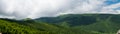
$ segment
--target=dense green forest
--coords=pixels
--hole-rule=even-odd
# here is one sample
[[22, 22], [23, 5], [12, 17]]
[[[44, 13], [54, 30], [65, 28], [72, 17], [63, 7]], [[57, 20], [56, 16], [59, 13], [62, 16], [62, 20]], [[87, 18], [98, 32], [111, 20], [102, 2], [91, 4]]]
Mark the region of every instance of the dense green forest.
[[45, 23], [41, 22], [36, 22], [33, 20], [17, 20], [5, 19], [1, 18], [0, 21], [0, 32], [3, 34], [85, 34], [89, 33], [90, 34], [95, 34], [87, 31], [81, 30], [79, 30], [75, 29], [66, 27], [53, 24], [49, 24], [44, 22]]
[[111, 14], [68, 14], [66, 15], [62, 15], [55, 17], [43, 17], [36, 19], [29, 19], [29, 18], [21, 20], [9, 19], [4, 18], [0, 18], [0, 32], [3, 34], [116, 34], [116, 32], [120, 29], [119, 25], [120, 27], [120, 15], [117, 15], [113, 14], [115, 15]]

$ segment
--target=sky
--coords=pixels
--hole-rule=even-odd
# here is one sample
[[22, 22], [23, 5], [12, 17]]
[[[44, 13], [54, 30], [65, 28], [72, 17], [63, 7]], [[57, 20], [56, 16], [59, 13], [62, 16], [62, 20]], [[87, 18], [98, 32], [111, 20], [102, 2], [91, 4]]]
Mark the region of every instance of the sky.
[[0, 0], [0, 18], [8, 18], [21, 19], [30, 18], [34, 19], [42, 17], [52, 17], [57, 16], [63, 14], [97, 14], [95, 13], [104, 14], [120, 14], [120, 0]]

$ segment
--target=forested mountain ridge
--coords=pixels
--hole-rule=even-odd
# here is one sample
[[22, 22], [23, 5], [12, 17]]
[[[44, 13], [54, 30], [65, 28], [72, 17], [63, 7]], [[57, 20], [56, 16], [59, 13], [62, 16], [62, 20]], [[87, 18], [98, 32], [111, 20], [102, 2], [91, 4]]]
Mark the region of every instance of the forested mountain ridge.
[[[70, 25], [68, 26], [75, 28], [73, 27], [81, 29], [89, 31], [87, 30], [92, 31], [93, 31], [105, 33], [110, 33], [108, 34], [113, 33], [118, 32], [116, 31], [120, 29], [119, 25], [120, 27], [120, 15], [118, 14], [69, 14], [67, 15], [61, 15], [57, 17], [44, 17], [37, 19], [36, 20], [36, 21], [40, 21], [49, 23], [58, 24], [56, 25], [64, 24], [64, 23]], [[66, 22], [67, 23], [65, 23], [65, 22]]]
[[90, 34], [94, 34], [94, 33], [82, 30], [77, 30], [72, 28], [68, 28], [66, 27], [53, 24], [51, 24], [40, 22], [36, 22], [33, 20], [16, 20], [12, 19], [0, 18], [0, 33], [5, 34], [85, 34], [89, 33]]
[[69, 14], [67, 15], [62, 15], [55, 17], [43, 17], [36, 19], [29, 19], [29, 18], [21, 20], [9, 19], [4, 18], [0, 18], [0, 32], [4, 34], [116, 34], [117, 30], [118, 30], [120, 29], [119, 25], [120, 27], [120, 15], [118, 14]]
[[65, 15], [61, 15], [56, 17], [42, 17], [34, 20], [39, 21], [50, 23], [58, 23], [56, 24], [63, 22], [67, 22], [71, 24], [71, 26], [82, 25], [88, 25], [96, 22], [102, 20], [108, 20], [109, 16], [110, 17], [109, 21], [117, 22], [120, 21], [119, 18], [120, 20], [120, 15], [118, 14], [69, 14]]

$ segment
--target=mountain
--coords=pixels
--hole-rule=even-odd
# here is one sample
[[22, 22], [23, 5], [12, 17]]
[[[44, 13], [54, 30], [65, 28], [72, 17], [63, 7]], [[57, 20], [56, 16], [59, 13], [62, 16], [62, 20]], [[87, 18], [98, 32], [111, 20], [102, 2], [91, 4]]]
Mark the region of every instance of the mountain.
[[116, 34], [117, 30], [118, 30], [120, 29], [119, 25], [120, 27], [120, 15], [118, 14], [68, 14], [66, 15], [62, 15], [55, 17], [43, 17], [36, 19], [31, 19], [29, 18], [21, 20], [10, 19], [4, 18], [0, 18], [0, 33], [5, 34]]
[[117, 32], [118, 29], [119, 31], [120, 27], [119, 28], [120, 24], [120, 15], [118, 14], [69, 14], [65, 15], [61, 15], [56, 17], [44, 17], [36, 19], [35, 20], [35, 21], [40, 22], [44, 22], [52, 24], [56, 24], [57, 25], [69, 27], [77, 29], [80, 29], [88, 31], [100, 33], [113, 34]]
[[16, 20], [12, 19], [0, 18], [0, 33], [5, 34], [95, 34], [95, 33], [83, 30], [78, 29], [80, 30], [77, 29], [69, 28], [66, 27], [53, 24], [49, 24], [44, 22], [45, 23], [41, 22], [37, 22], [33, 20], [27, 20], [29, 19], [25, 20]]
[[[115, 20], [120, 17], [119, 15], [107, 14], [69, 14], [65, 15], [61, 15], [57, 17], [42, 17], [34, 20], [41, 22], [54, 23], [54, 24], [58, 23], [56, 24], [63, 22], [68, 22], [71, 26], [82, 25], [88, 25], [96, 22], [100, 20], [106, 20], [107, 18], [112, 16], [111, 20], [114, 21], [115, 21]], [[117, 18], [115, 19], [113, 18]], [[119, 20], [120, 19], [118, 19], [118, 20]]]
[[[56, 24], [63, 22], [68, 22], [71, 26], [78, 25], [86, 25], [91, 24], [95, 22], [96, 22], [96, 17], [92, 16], [88, 16], [77, 14], [79, 15], [73, 14], [69, 14], [67, 15], [63, 15], [56, 17], [44, 17], [37, 19], [36, 20], [36, 21], [40, 21], [50, 23], [58, 23]], [[89, 18], [89, 19], [88, 20], [88, 18]]]

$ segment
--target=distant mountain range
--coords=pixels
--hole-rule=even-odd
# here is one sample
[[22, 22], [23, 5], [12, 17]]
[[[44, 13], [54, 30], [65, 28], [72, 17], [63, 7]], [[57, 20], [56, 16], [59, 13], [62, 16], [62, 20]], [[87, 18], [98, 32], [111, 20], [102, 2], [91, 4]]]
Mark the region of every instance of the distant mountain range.
[[70, 24], [72, 26], [83, 25], [87, 25], [95, 23], [99, 21], [105, 21], [106, 20], [111, 21], [117, 23], [115, 22], [120, 22], [120, 15], [119, 14], [115, 15], [117, 14], [68, 14], [66, 15], [61, 15], [57, 17], [42, 17], [34, 20], [42, 22], [44, 22], [57, 24], [62, 22], [66, 22]]

